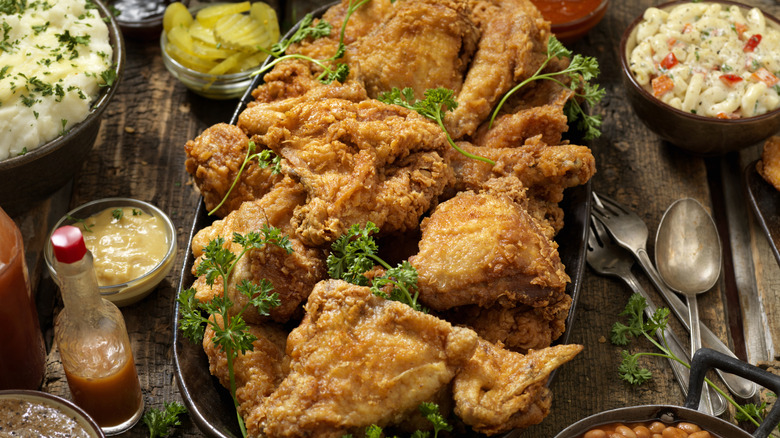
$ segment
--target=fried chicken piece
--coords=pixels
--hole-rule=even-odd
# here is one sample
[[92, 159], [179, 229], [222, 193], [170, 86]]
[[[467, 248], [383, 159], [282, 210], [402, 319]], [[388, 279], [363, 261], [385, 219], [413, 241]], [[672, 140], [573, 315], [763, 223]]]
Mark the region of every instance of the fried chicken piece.
[[459, 142], [458, 145], [467, 152], [493, 160], [497, 164], [493, 166], [482, 161], [471, 159], [453, 150], [447, 152], [446, 157], [454, 171], [456, 183], [449, 191], [479, 190], [491, 178], [505, 176], [515, 176], [538, 197], [544, 195], [543, 199], [556, 203], [561, 201], [564, 189], [587, 183], [596, 172], [595, 159], [587, 146], [570, 145], [548, 146], [537, 136], [521, 147], [511, 148], [498, 148], [478, 147], [465, 142]]
[[500, 7], [485, 8], [480, 11], [487, 16], [483, 18], [485, 26], [462, 88], [456, 99], [459, 106], [445, 116], [445, 124], [453, 139], [462, 139], [473, 134], [477, 128], [489, 115], [502, 96], [514, 86], [535, 73], [546, 59], [546, 45], [550, 32], [550, 25], [528, 0], [516, 0], [497, 3]]
[[780, 190], [780, 136], [773, 136], [766, 141], [763, 147], [761, 159], [757, 162], [756, 167], [757, 171], [764, 179], [778, 190]]
[[477, 336], [472, 330], [456, 327], [431, 315], [416, 311], [405, 304], [380, 298], [365, 287], [356, 286], [339, 280], [327, 280], [317, 285], [308, 300], [304, 320], [288, 337], [287, 352], [290, 358], [290, 372], [277, 389], [251, 417], [259, 419], [263, 433], [270, 437], [291, 437], [310, 436], [339, 438], [348, 433], [362, 434], [364, 428], [372, 424], [382, 427], [399, 423], [416, 410], [421, 403], [432, 399], [452, 380], [456, 373], [472, 356], [477, 344]]
[[498, 304], [505, 307], [524, 305], [542, 307], [561, 300], [569, 278], [559, 256], [556, 243], [550, 239], [539, 225], [524, 208], [525, 191], [516, 179], [506, 178], [494, 181], [497, 188], [503, 184], [507, 186], [503, 191], [492, 190], [476, 193], [470, 191], [458, 193], [455, 197], [440, 204], [422, 223], [422, 237], [419, 244], [419, 253], [408, 260], [417, 269], [420, 300], [426, 305], [437, 310], [472, 304], [486, 307]]
[[251, 102], [239, 115], [237, 126], [259, 143], [263, 141], [260, 136], [265, 135], [271, 126], [284, 122], [287, 112], [292, 110], [296, 106], [308, 101], [316, 101], [328, 98], [336, 98], [354, 102], [361, 102], [368, 98], [365, 89], [360, 83], [353, 81], [348, 81], [343, 84], [336, 82], [326, 86], [317, 87], [306, 91], [301, 95], [267, 103]]
[[[246, 202], [226, 217], [199, 231], [193, 239], [193, 254], [197, 258], [192, 269], [194, 273], [201, 260], [205, 246], [218, 237], [223, 237], [227, 248], [234, 254], [239, 254], [244, 248], [233, 240], [233, 232], [245, 235], [250, 232], [259, 232], [266, 224], [278, 228], [288, 236], [293, 252], [288, 254], [284, 249], [270, 243], [262, 248], [249, 250], [236, 264], [228, 281], [227, 294], [233, 302], [232, 310], [234, 314], [248, 302], [248, 298], [238, 291], [237, 286], [243, 280], [249, 280], [256, 284], [265, 279], [270, 281], [281, 301], [281, 305], [270, 310], [270, 318], [278, 322], [286, 322], [301, 312], [301, 304], [308, 296], [315, 284], [327, 275], [324, 250], [308, 247], [290, 231], [289, 223], [294, 207], [305, 200], [302, 188], [288, 177], [260, 200]], [[196, 279], [193, 286], [196, 290], [196, 298], [203, 302], [225, 292], [221, 280], [216, 281], [211, 288], [202, 277]], [[253, 323], [262, 323], [266, 319], [256, 312], [244, 312], [244, 320]]]
[[550, 390], [545, 386], [551, 372], [573, 358], [584, 348], [580, 345], [560, 345], [539, 350], [532, 350], [525, 355], [507, 350], [480, 339], [479, 345], [473, 356], [453, 380], [453, 396], [456, 404], [455, 413], [468, 425], [478, 432], [493, 435], [527, 427], [541, 422], [549, 412], [552, 394]]
[[311, 246], [323, 245], [336, 239], [354, 224], [364, 225], [368, 221], [374, 222], [383, 233], [401, 232], [418, 227], [421, 215], [433, 206], [446, 185], [452, 183], [452, 172], [442, 156], [449, 146], [441, 129], [434, 123], [407, 109], [373, 100], [358, 102], [332, 98], [301, 102], [285, 114], [284, 120], [273, 125], [262, 139], [281, 158], [283, 171], [301, 182], [307, 194], [306, 203], [296, 209], [292, 223], [297, 227], [296, 234]]
[[417, 98], [422, 99], [427, 89], [445, 87], [456, 93], [460, 91], [466, 70], [475, 51], [480, 32], [471, 20], [464, 3], [453, 1], [422, 0], [418, 1], [399, 2], [394, 14], [376, 25], [370, 33], [349, 47], [346, 53], [346, 59], [352, 70], [365, 84], [369, 96], [375, 98], [394, 87], [401, 89], [408, 87], [413, 89]]
[[[248, 325], [246, 330], [257, 338], [252, 344], [253, 350], [238, 354], [233, 363], [236, 388], [236, 397], [239, 403], [238, 411], [246, 421], [251, 408], [258, 405], [277, 388], [287, 373], [287, 368], [285, 364], [285, 352], [286, 340], [288, 332], [278, 325], [267, 323], [262, 325]], [[203, 340], [203, 347], [208, 359], [210, 373], [216, 377], [225, 388], [230, 389], [229, 371], [226, 354], [221, 348], [212, 342], [215, 335], [213, 328], [209, 325], [206, 329]], [[217, 324], [222, 328], [223, 322], [221, 315], [212, 315]]]
[[[187, 156], [185, 163], [186, 170], [191, 175], [203, 198], [206, 207], [210, 212], [221, 202], [237, 177], [246, 156], [249, 140], [243, 131], [236, 126], [224, 123], [219, 123], [208, 128], [194, 140], [187, 141], [184, 148]], [[256, 159], [252, 160], [245, 167], [238, 182], [224, 203], [216, 212], [219, 217], [223, 217], [240, 206], [245, 201], [260, 198], [269, 191], [274, 184], [281, 180], [281, 175], [274, 175], [269, 167], [261, 168]]]
[[548, 347], [564, 333], [566, 320], [572, 303], [570, 295], [563, 295], [562, 300], [543, 307], [520, 306], [512, 308], [506, 308], [499, 306], [484, 308], [476, 306], [465, 306], [453, 309], [444, 314], [446, 319], [454, 324], [463, 325], [475, 330], [480, 337], [495, 344], [502, 344], [508, 349], [522, 353], [537, 349]]

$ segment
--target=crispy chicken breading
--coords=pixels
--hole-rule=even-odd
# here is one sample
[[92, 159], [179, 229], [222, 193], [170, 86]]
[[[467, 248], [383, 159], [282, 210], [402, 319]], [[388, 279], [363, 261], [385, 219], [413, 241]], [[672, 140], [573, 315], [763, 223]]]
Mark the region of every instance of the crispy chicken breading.
[[[287, 373], [285, 357], [285, 348], [288, 331], [278, 325], [270, 323], [266, 323], [262, 325], [248, 325], [248, 331], [258, 339], [253, 342], [253, 350], [238, 354], [233, 363], [236, 388], [236, 396], [239, 402], [239, 411], [247, 420], [251, 419], [251, 408], [260, 404], [277, 388]], [[230, 388], [230, 380], [226, 354], [213, 341], [214, 331], [209, 325], [204, 332], [203, 347], [209, 361], [209, 367], [211, 374], [215, 376], [225, 388]], [[221, 316], [213, 315], [214, 320], [220, 326], [224, 325]]]
[[454, 308], [444, 314], [445, 318], [454, 324], [463, 325], [475, 330], [481, 338], [496, 344], [500, 343], [510, 350], [525, 353], [529, 350], [548, 347], [564, 333], [566, 320], [572, 303], [572, 298], [568, 295], [563, 295], [562, 300], [543, 307], [520, 306], [511, 308], [505, 308], [497, 305], [487, 308], [483, 308], [473, 305]]
[[[235, 312], [247, 303], [248, 299], [237, 291], [237, 286], [243, 280], [249, 280], [258, 285], [263, 278], [269, 280], [274, 288], [273, 292], [279, 294], [281, 305], [271, 309], [270, 316], [274, 321], [285, 322], [302, 311], [301, 305], [317, 282], [326, 277], [325, 254], [321, 249], [308, 247], [289, 232], [289, 223], [294, 207], [304, 201], [304, 195], [299, 185], [287, 178], [264, 197], [256, 201], [246, 202], [226, 217], [199, 231], [193, 239], [193, 253], [197, 259], [192, 271], [196, 270], [205, 247], [209, 242], [220, 236], [225, 239], [227, 247], [235, 254], [241, 253], [242, 247], [233, 241], [233, 233], [245, 234], [249, 232], [259, 232], [266, 224], [281, 229], [288, 237], [294, 252], [288, 254], [284, 249], [270, 244], [261, 249], [251, 249], [236, 264], [230, 277], [227, 292], [234, 304], [233, 308]], [[202, 301], [210, 300], [213, 296], [222, 294], [224, 289], [220, 279], [211, 288], [202, 277], [198, 277], [192, 286], [196, 289], [196, 298]], [[249, 311], [244, 314], [245, 321], [260, 323], [266, 319], [256, 312]]]
[[263, 432], [270, 437], [291, 437], [310, 436], [339, 438], [348, 433], [362, 433], [363, 429], [373, 423], [382, 427], [395, 424], [409, 416], [423, 402], [430, 400], [451, 381], [458, 371], [472, 356], [477, 344], [477, 336], [472, 330], [453, 326], [444, 320], [414, 310], [405, 304], [377, 297], [368, 288], [352, 285], [339, 280], [328, 280], [317, 285], [308, 300], [304, 320], [288, 337], [287, 353], [290, 357], [290, 372], [275, 391], [265, 401], [253, 418], [258, 418]]
[[778, 190], [780, 190], [780, 136], [773, 136], [767, 140], [763, 146], [761, 159], [757, 162], [756, 167], [757, 171], [764, 179]]
[[505, 93], [518, 83], [534, 74], [546, 58], [546, 43], [550, 33], [550, 26], [528, 0], [517, 0], [495, 3], [501, 6], [491, 14], [490, 19], [485, 21], [485, 27], [461, 90], [457, 97], [458, 106], [446, 116], [445, 123], [453, 139], [462, 139], [473, 134]]
[[548, 414], [551, 403], [551, 392], [545, 385], [552, 371], [572, 359], [584, 348], [580, 345], [561, 345], [530, 351], [525, 355], [507, 350], [480, 339], [479, 345], [473, 356], [456, 376], [453, 382], [453, 397], [456, 403], [455, 412], [464, 422], [476, 431], [489, 435], [493, 435], [538, 424]]
[[368, 35], [349, 47], [346, 54], [346, 59], [354, 74], [364, 82], [369, 96], [375, 98], [380, 94], [395, 87], [401, 89], [408, 87], [413, 89], [417, 98], [422, 99], [427, 89], [444, 87], [459, 93], [470, 60], [474, 53], [480, 33], [472, 21], [464, 3], [435, 0], [423, 0], [412, 2], [398, 2], [393, 15], [376, 25]]
[[[187, 172], [191, 174], [203, 198], [206, 208], [210, 211], [218, 206], [237, 177], [246, 156], [249, 140], [246, 134], [236, 126], [224, 123], [219, 123], [208, 128], [194, 140], [187, 141], [184, 148], [187, 156], [185, 163]], [[222, 218], [240, 206], [245, 201], [258, 199], [268, 192], [274, 184], [281, 180], [282, 175], [274, 175], [269, 167], [261, 168], [256, 160], [252, 160], [244, 169], [240, 179], [216, 214]]]
[[515, 188], [502, 193], [490, 190], [478, 193], [468, 191], [459, 193], [453, 198], [438, 205], [431, 215], [422, 222], [422, 237], [419, 244], [419, 252], [408, 260], [417, 269], [420, 300], [426, 305], [437, 310], [472, 304], [486, 307], [498, 304], [505, 307], [524, 305], [542, 307], [561, 300], [569, 278], [557, 252], [557, 244], [543, 233], [539, 224], [527, 212], [521, 203], [525, 198], [524, 189], [515, 182]]
[[357, 103], [343, 99], [328, 98], [317, 100], [305, 100], [286, 113], [284, 119], [268, 129], [262, 141], [282, 158], [283, 171], [300, 182], [307, 194], [306, 202], [296, 209], [292, 222], [296, 228], [296, 235], [312, 246], [323, 245], [336, 239], [352, 225], [373, 222], [385, 233], [417, 228], [421, 215], [432, 207], [446, 185], [452, 183], [452, 173], [442, 156], [448, 146], [444, 135], [436, 124], [407, 109], [373, 100], [367, 100]]

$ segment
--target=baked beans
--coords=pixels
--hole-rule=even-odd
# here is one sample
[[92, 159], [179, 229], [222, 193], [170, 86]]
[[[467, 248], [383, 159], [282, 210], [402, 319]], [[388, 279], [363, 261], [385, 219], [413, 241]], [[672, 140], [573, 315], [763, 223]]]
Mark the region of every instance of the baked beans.
[[631, 423], [611, 423], [598, 426], [587, 431], [581, 438], [716, 438], [718, 437], [692, 423], [686, 422], [675, 423], [671, 425], [658, 421], [651, 422]]

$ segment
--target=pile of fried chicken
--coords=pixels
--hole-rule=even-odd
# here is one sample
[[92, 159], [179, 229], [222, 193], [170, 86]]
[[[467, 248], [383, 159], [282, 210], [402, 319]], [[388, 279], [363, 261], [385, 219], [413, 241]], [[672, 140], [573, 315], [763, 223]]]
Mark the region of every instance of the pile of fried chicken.
[[[362, 436], [366, 426], [376, 425], [403, 432], [430, 428], [417, 409], [422, 402], [435, 402], [460, 432], [493, 435], [539, 423], [549, 412], [552, 396], [546, 385], [550, 373], [582, 351], [579, 345], [550, 345], [561, 336], [572, 300], [564, 291], [569, 281], [554, 239], [564, 222], [560, 203], [565, 189], [586, 183], [596, 171], [590, 149], [561, 140], [568, 127], [562, 106], [574, 96], [572, 90], [552, 81], [534, 81], [512, 95], [490, 127], [490, 114], [507, 91], [536, 72], [545, 60], [550, 27], [529, 0], [371, 0], [349, 16], [344, 35], [349, 78], [325, 85], [318, 80], [323, 68], [305, 59], [285, 59], [268, 72], [234, 125], [223, 123], [212, 126], [186, 144], [186, 166], [210, 211], [218, 206], [237, 177], [237, 183], [217, 211], [218, 220], [195, 235], [192, 244], [196, 267], [208, 243], [221, 236], [236, 254], [242, 249], [231, 237], [273, 225], [289, 237], [293, 252], [272, 246], [251, 250], [239, 261], [226, 285], [219, 281], [210, 287], [202, 276], [192, 284], [201, 302], [226, 293], [239, 310], [248, 300], [236, 290], [241, 280], [270, 280], [282, 302], [266, 317], [249, 311], [243, 314], [258, 341], [235, 361], [239, 410], [251, 436], [286, 437], [321, 437]], [[369, 221], [379, 226], [378, 238], [391, 259], [408, 260], [418, 273], [419, 300], [430, 310], [427, 314], [373, 294], [369, 288], [328, 278], [326, 260], [333, 242], [355, 225], [363, 226]], [[445, 114], [444, 125], [460, 149], [495, 163], [470, 158], [451, 147], [440, 125], [408, 108], [379, 101], [377, 96], [394, 88], [411, 88], [420, 100], [427, 90], [442, 87], [452, 90], [458, 106]], [[330, 36], [298, 42], [286, 51], [320, 60], [336, 52], [349, 0], [329, 8], [321, 18], [334, 26]], [[211, 373], [229, 386], [225, 354], [212, 343], [213, 331], [203, 337]], [[280, 174], [253, 161], [240, 173], [250, 142], [282, 158]], [[553, 58], [544, 71], [561, 71], [569, 61]]]

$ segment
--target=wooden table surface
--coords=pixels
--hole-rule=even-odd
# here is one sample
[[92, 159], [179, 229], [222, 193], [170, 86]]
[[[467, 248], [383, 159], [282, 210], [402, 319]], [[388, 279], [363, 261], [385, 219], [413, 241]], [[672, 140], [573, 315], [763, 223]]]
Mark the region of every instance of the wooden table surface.
[[[70, 185], [17, 219], [24, 233], [39, 306], [51, 351], [43, 390], [70, 397], [55, 347], [51, 348], [51, 317], [60, 302], [41, 262], [40, 250], [49, 226], [68, 209], [94, 199], [118, 196], [135, 198], [151, 202], [169, 214], [177, 228], [179, 249], [174, 270], [151, 295], [138, 303], [123, 308], [147, 408], [160, 408], [165, 401], [181, 401], [175, 377], [172, 346], [174, 301], [191, 225], [200, 198], [184, 168], [184, 143], [215, 123], [228, 121], [237, 101], [212, 101], [193, 94], [171, 76], [163, 65], [158, 40], [127, 39], [127, 66], [114, 99], [107, 110], [93, 151]], [[598, 164], [592, 187], [633, 208], [647, 223], [653, 236], [665, 209], [677, 198], [694, 197], [710, 208], [721, 223], [724, 247], [735, 259], [727, 259], [718, 286], [699, 298], [703, 320], [728, 344], [751, 363], [777, 364], [780, 332], [780, 271], [765, 236], [761, 231], [744, 196], [741, 179], [742, 167], [759, 156], [759, 145], [724, 157], [704, 159], [689, 155], [660, 140], [639, 121], [625, 99], [619, 73], [618, 44], [623, 29], [646, 8], [660, 2], [645, 0], [613, 0], [603, 21], [583, 39], [569, 46], [576, 52], [597, 57], [603, 71], [599, 80], [608, 95], [594, 111], [604, 117], [603, 135], [590, 144]], [[643, 364], [655, 372], [652, 381], [635, 388], [617, 378], [621, 348], [608, 343], [609, 332], [631, 293], [619, 280], [601, 277], [587, 267], [569, 340], [586, 346], [582, 354], [558, 371], [551, 385], [554, 396], [552, 411], [543, 423], [526, 430], [523, 437], [548, 438], [579, 419], [610, 408], [653, 403], [683, 404], [682, 394], [663, 359], [647, 359]], [[774, 0], [744, 0], [780, 17], [780, 4]], [[176, 434], [186, 437], [203, 436], [193, 422], [187, 417]], [[141, 422], [122, 436], [133, 437], [148, 436], [148, 430]], [[644, 286], [652, 291], [652, 285], [638, 268], [635, 272]], [[630, 350], [651, 349], [648, 343], [634, 342]], [[674, 323], [682, 340], [688, 335]], [[752, 341], [746, 347], [743, 337]]]

